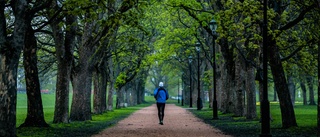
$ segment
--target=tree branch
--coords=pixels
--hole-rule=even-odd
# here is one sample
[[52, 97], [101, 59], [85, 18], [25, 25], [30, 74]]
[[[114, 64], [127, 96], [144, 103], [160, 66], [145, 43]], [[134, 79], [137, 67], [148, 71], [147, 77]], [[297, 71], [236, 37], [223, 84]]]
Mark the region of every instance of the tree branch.
[[[279, 29], [281, 32], [291, 28], [297, 24], [302, 20], [304, 19], [304, 17], [306, 14], [307, 13], [316, 7], [315, 3], [314, 5], [313, 3], [312, 5], [308, 7], [301, 11], [301, 12], [297, 18], [288, 23], [284, 26]], [[279, 35], [282, 33], [277, 34]]]

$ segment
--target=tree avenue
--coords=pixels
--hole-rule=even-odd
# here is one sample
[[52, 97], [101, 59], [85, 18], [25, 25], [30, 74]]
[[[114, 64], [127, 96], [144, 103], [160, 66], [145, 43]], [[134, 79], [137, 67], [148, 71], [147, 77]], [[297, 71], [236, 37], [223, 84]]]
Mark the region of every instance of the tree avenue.
[[[294, 108], [296, 97], [300, 88], [304, 105], [315, 105], [314, 81], [317, 77], [318, 66], [316, 62], [318, 58], [317, 50], [319, 41], [319, 2], [312, 0], [303, 1], [297, 0], [268, 0], [268, 27], [267, 45], [263, 45], [262, 41], [263, 23], [263, 1], [249, 0], [227, 0], [223, 1], [189, 0], [87, 0], [83, 1], [75, 0], [36, 0], [32, 1], [22, 0], [8, 1], [0, 0], [0, 108], [0, 136], [16, 136], [16, 127], [46, 127], [51, 126], [44, 120], [43, 101], [41, 97], [42, 77], [52, 75], [49, 79], [57, 78], [54, 84], [55, 101], [53, 123], [69, 123], [75, 121], [83, 121], [92, 120], [92, 114], [101, 114], [112, 110], [143, 103], [145, 94], [153, 91], [160, 81], [164, 82], [170, 94], [182, 98], [184, 105], [197, 106], [197, 97], [205, 99], [207, 92], [211, 108], [215, 89], [218, 110], [223, 113], [231, 113], [239, 117], [244, 117], [249, 120], [255, 120], [261, 116], [257, 112], [257, 102], [261, 102], [262, 94], [262, 80], [268, 80], [270, 89], [274, 86], [275, 101], [279, 101], [283, 129], [297, 126]], [[25, 85], [28, 109], [26, 119], [22, 125], [16, 125], [17, 93], [18, 89], [17, 85]], [[261, 73], [264, 56], [262, 52], [263, 46], [267, 46], [268, 52], [268, 78], [263, 78]], [[209, 23], [213, 18], [218, 24], [216, 34], [209, 28]], [[19, 79], [20, 75], [25, 77], [24, 84]], [[23, 64], [23, 71], [17, 71], [22, 68], [19, 64]], [[196, 51], [196, 42], [200, 49]], [[112, 100], [116, 100], [115, 108]]]

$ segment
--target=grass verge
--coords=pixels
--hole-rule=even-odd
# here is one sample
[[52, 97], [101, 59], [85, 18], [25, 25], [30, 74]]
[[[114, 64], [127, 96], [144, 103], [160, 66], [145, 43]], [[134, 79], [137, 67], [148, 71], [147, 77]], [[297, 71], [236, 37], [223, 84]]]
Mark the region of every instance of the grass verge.
[[[296, 103], [295, 108], [294, 106], [296, 119], [298, 127], [294, 127], [287, 129], [280, 128], [282, 127], [281, 111], [280, 110], [279, 103], [275, 102], [270, 102], [270, 110], [273, 121], [270, 122], [270, 134], [274, 137], [318, 137], [317, 130], [317, 110], [316, 106], [312, 106], [308, 105], [305, 106], [300, 103]], [[201, 119], [206, 123], [213, 126], [227, 134], [232, 135], [238, 137], [256, 137], [260, 135], [261, 131], [261, 123], [259, 122], [259, 118], [252, 120], [248, 120], [244, 117], [234, 117], [233, 114], [223, 114], [219, 112], [218, 114], [219, 120], [212, 120], [213, 113], [211, 108], [203, 108], [202, 110], [188, 109], [191, 112], [197, 117]], [[260, 107], [258, 104], [257, 110], [258, 118], [260, 113]], [[177, 104], [177, 106], [181, 106], [181, 104]], [[187, 105], [183, 107], [188, 107]]]
[[[119, 109], [115, 109], [111, 111], [106, 112], [100, 115], [93, 115], [91, 121], [79, 122], [74, 122], [63, 124], [53, 124], [52, 122], [53, 116], [53, 112], [51, 107], [44, 108], [45, 114], [45, 118], [48, 123], [51, 126], [47, 128], [30, 127], [22, 128], [17, 128], [17, 136], [22, 137], [75, 137], [73, 136], [82, 137], [88, 137], [94, 134], [96, 134], [105, 129], [114, 125], [119, 121], [129, 116], [129, 115], [142, 108], [152, 105], [152, 97], [146, 97], [147, 103], [142, 104], [132, 107], [123, 108]], [[18, 108], [17, 115], [17, 126], [22, 123], [26, 115], [23, 111], [27, 108], [22, 107]]]

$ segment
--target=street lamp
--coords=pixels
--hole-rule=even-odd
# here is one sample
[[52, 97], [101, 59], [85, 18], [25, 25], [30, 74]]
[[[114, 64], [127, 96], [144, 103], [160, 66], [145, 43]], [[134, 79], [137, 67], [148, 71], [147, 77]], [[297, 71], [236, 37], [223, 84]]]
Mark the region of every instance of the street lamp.
[[267, 39], [268, 41], [267, 26], [268, 22], [267, 21], [267, 0], [264, 0], [263, 3], [263, 50], [263, 75], [262, 79], [263, 85], [263, 89], [261, 105], [261, 132], [260, 137], [271, 137], [270, 130], [270, 104], [268, 98], [268, 84], [267, 77], [268, 76], [267, 65], [268, 61], [267, 56], [268, 58], [267, 51]]
[[192, 74], [192, 69], [191, 71], [192, 67], [191, 69], [191, 64], [193, 60], [192, 56], [189, 56], [188, 61], [189, 59], [189, 64], [190, 78], [189, 76], [190, 80], [189, 82], [190, 86], [189, 85], [190, 89], [190, 106], [188, 107], [192, 108], [192, 86], [191, 88], [192, 82], [192, 76], [191, 78]]
[[217, 34], [216, 32], [217, 26], [217, 22], [213, 19], [212, 19], [209, 24], [209, 26], [212, 32], [213, 40], [213, 55], [212, 53], [213, 59], [213, 85], [214, 87], [213, 96], [214, 94], [212, 106], [213, 108], [213, 119], [218, 119], [217, 103], [216, 96], [216, 62], [215, 55], [216, 57], [215, 52], [215, 42], [217, 38]]
[[[182, 93], [181, 98], [181, 106], [184, 106], [184, 90], [185, 92], [184, 86], [184, 82], [180, 83], [182, 84], [182, 90], [181, 95]], [[182, 75], [184, 75], [183, 73]]]
[[177, 94], [178, 103], [180, 103], [179, 94], [180, 90], [179, 92], [180, 88], [180, 85], [179, 80], [178, 78], [178, 96]]
[[201, 110], [203, 106], [202, 104], [202, 100], [200, 94], [200, 60], [199, 56], [200, 52], [200, 45], [202, 45], [198, 42], [196, 43], [197, 59], [197, 65], [198, 63], [197, 68], [198, 68], [197, 71], [198, 75], [197, 86], [198, 91], [197, 104], [197, 110]]

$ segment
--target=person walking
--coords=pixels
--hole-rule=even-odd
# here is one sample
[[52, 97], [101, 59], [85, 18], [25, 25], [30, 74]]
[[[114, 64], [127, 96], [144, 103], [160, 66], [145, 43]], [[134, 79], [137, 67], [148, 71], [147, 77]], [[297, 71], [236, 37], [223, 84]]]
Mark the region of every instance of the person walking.
[[169, 97], [169, 95], [165, 88], [162, 86], [164, 86], [163, 82], [160, 82], [159, 85], [159, 87], [154, 90], [154, 97], [156, 100], [158, 112], [159, 122], [159, 124], [163, 125], [164, 112], [166, 101]]

